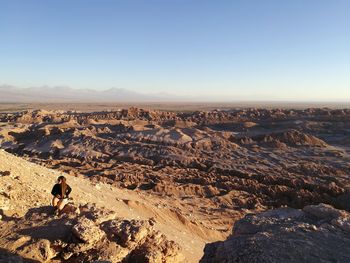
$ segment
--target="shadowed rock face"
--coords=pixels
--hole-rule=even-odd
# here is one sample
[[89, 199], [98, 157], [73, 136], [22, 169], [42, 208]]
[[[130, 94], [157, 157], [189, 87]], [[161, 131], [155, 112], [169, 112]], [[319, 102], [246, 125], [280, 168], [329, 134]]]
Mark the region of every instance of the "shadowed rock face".
[[179, 202], [175, 205], [168, 201], [169, 208], [175, 211], [182, 210], [187, 214], [195, 214], [199, 216], [204, 225], [224, 233], [229, 231], [233, 221], [250, 212], [255, 212], [285, 205], [298, 208], [322, 202], [345, 208], [346, 203], [338, 201], [348, 192], [350, 164], [349, 150], [350, 142], [350, 110], [310, 109], [303, 110], [255, 109], [199, 112], [176, 112], [154, 111], [132, 108], [117, 111], [85, 113], [58, 111], [31, 111], [8, 114], [0, 114], [0, 146], [6, 150], [48, 167], [73, 174], [87, 175], [91, 180], [105, 182], [115, 186], [137, 191], [144, 191], [152, 195], [163, 196]]
[[333, 207], [323, 204], [312, 206], [306, 206], [303, 210], [299, 210], [288, 208], [283, 208], [269, 211], [253, 215], [249, 215], [235, 223], [232, 234], [227, 240], [213, 243], [206, 245], [201, 263], [238, 262], [349, 262], [350, 258], [350, 214], [345, 211], [334, 209]]

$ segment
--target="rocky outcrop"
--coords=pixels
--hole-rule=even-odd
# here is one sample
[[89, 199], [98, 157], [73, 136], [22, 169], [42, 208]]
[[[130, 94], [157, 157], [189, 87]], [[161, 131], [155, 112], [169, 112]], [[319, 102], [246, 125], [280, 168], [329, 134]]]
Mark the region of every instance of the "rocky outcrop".
[[201, 263], [238, 262], [315, 262], [350, 262], [350, 213], [345, 211], [336, 209], [331, 206], [323, 204], [306, 206], [301, 210], [289, 208], [282, 208], [261, 213], [248, 215], [234, 224], [232, 235], [226, 240], [213, 243], [206, 245], [204, 255], [200, 261]]
[[239, 120], [246, 122], [243, 127], [248, 128], [256, 125], [251, 121], [270, 120], [284, 120], [294, 118], [311, 118], [317, 116], [324, 118], [333, 118], [344, 119], [350, 115], [350, 109], [344, 109], [313, 108], [305, 109], [259, 109], [255, 108], [243, 109], [219, 110], [205, 111], [181, 112], [177, 114], [174, 112], [148, 110], [131, 107], [132, 108], [113, 111], [91, 112], [82, 114], [81, 112], [67, 111], [69, 112], [61, 111], [32, 110], [13, 113], [0, 113], [0, 121], [5, 122], [15, 121], [32, 123], [35, 122], [60, 122], [70, 120], [75, 120], [79, 122], [87, 122], [91, 120], [108, 120], [112, 119], [117, 120], [133, 120], [137, 119], [157, 121], [162, 121], [168, 123], [183, 121], [206, 124], [230, 122]]
[[73, 226], [72, 231], [75, 237], [76, 237], [85, 243], [94, 245], [95, 244], [103, 238], [104, 234], [103, 232], [93, 221], [83, 217], [78, 222], [78, 223]]
[[[159, 263], [164, 262], [184, 262], [184, 258], [181, 253], [181, 249], [179, 245], [173, 241], [168, 240], [164, 235], [155, 229], [155, 222], [151, 220], [127, 220], [120, 218], [116, 218], [116, 213], [106, 209], [97, 207], [91, 204], [88, 204], [77, 207], [70, 205], [65, 209], [65, 213], [58, 217], [53, 217], [50, 213], [51, 207], [36, 210], [28, 213], [24, 217], [12, 218], [13, 222], [19, 226], [16, 231], [1, 237], [2, 248], [6, 249], [14, 252], [24, 259], [29, 258], [41, 262], [49, 262], [54, 259], [55, 262], [69, 260], [69, 262], [122, 262], [126, 263], [131, 262]], [[30, 227], [27, 225], [30, 221]]]
[[[0, 262], [130, 262], [198, 262], [204, 242], [192, 232], [187, 231], [187, 227], [177, 220], [173, 216], [158, 200], [151, 199], [143, 193], [120, 189], [108, 184], [92, 182], [85, 177], [65, 175], [73, 191], [61, 215], [54, 215], [54, 209], [50, 204], [52, 187], [61, 173], [29, 162], [23, 159], [0, 150]], [[196, 245], [195, 249], [190, 251], [195, 256], [187, 260], [189, 253], [186, 237], [190, 233]]]
[[169, 240], [162, 234], [154, 229], [154, 221], [150, 220], [149, 221], [131, 220], [111, 220], [104, 225], [104, 228], [109, 235], [110, 239], [115, 240], [121, 247], [126, 248], [130, 251], [125, 261], [126, 262], [179, 262], [183, 261], [183, 257], [179, 254], [180, 248], [175, 242]]

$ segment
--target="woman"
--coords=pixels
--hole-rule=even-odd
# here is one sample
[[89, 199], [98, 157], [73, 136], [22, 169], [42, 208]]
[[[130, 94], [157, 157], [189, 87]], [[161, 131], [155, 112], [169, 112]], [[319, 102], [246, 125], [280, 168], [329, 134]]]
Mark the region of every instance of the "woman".
[[60, 176], [59, 175], [57, 184], [55, 184], [51, 192], [51, 193], [54, 197], [53, 196], [52, 204], [55, 209], [55, 214], [59, 214], [63, 209], [68, 202], [69, 194], [70, 194], [72, 189], [71, 188], [66, 182], [66, 178], [64, 176]]

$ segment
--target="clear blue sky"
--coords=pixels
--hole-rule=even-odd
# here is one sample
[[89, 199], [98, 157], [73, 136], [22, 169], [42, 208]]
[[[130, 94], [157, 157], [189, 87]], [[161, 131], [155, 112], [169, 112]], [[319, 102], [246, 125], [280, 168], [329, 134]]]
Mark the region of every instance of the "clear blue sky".
[[56, 1], [42, 0], [0, 0], [0, 83], [23, 87], [48, 85], [53, 86], [69, 86], [73, 88], [107, 89], [113, 87], [123, 88], [145, 93], [167, 93], [227, 100], [248, 99], [350, 100], [350, 0], [259, 0], [221, 1], [194, 0], [124, 0], [60, 0]]

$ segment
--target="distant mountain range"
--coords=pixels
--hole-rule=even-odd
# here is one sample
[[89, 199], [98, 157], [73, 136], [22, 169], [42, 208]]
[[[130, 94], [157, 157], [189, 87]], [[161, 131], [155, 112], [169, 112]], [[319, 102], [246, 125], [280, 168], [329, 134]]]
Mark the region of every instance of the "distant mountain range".
[[179, 98], [169, 95], [163, 94], [157, 94], [151, 95], [134, 92], [126, 89], [117, 88], [113, 88], [101, 91], [89, 89], [75, 89], [67, 87], [51, 87], [45, 86], [41, 87], [19, 88], [14, 86], [4, 85], [0, 85], [0, 102], [8, 102], [13, 103], [17, 102], [21, 103], [40, 102], [46, 103], [49, 102], [145, 102], [168, 101], [177, 101]]

